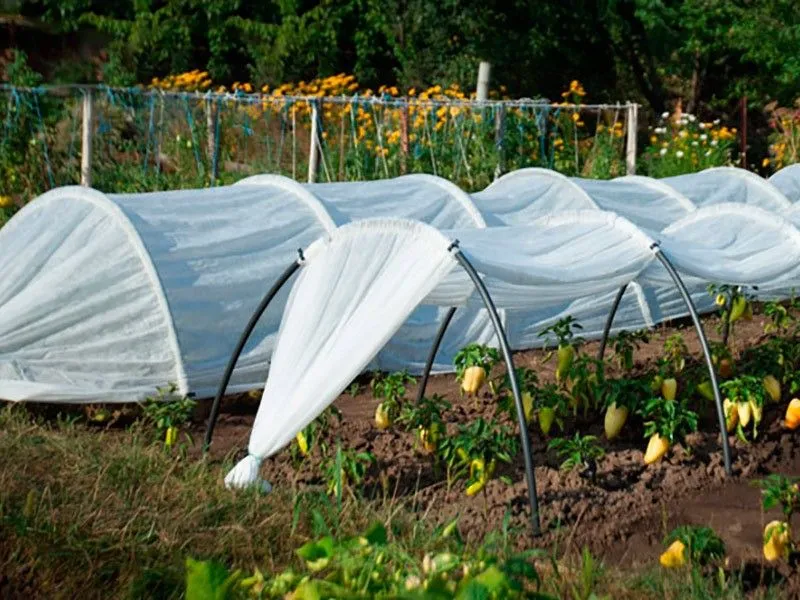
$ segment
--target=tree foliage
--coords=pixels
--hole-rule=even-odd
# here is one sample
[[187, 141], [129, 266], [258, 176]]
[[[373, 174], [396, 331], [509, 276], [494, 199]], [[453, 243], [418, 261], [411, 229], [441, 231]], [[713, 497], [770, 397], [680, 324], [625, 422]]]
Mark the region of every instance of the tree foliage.
[[17, 0], [6, 4], [6, 10], [45, 23], [59, 32], [73, 32], [90, 26], [109, 37], [109, 61], [118, 75], [124, 66], [135, 81], [195, 68], [207, 70], [216, 82], [252, 80], [262, 84], [352, 71], [362, 83], [413, 86], [442, 82], [473, 86], [478, 60], [485, 59], [493, 64], [494, 80], [507, 85], [512, 95], [556, 97], [567, 81], [581, 78], [595, 101], [623, 99], [643, 101], [659, 112], [679, 97], [685, 110], [729, 108], [744, 94], [760, 106], [772, 99], [786, 104], [798, 95], [796, 83], [800, 78], [800, 3], [793, 0], [506, 0], [170, 0]]

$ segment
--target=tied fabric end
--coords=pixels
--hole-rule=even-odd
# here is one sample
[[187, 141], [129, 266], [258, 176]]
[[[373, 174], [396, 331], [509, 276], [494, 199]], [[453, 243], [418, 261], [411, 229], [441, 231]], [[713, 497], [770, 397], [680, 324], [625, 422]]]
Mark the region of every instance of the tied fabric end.
[[226, 489], [243, 489], [255, 486], [259, 488], [264, 493], [269, 493], [272, 489], [271, 484], [259, 477], [260, 466], [262, 461], [259, 458], [249, 455], [237, 463], [237, 464], [226, 476], [224, 481]]

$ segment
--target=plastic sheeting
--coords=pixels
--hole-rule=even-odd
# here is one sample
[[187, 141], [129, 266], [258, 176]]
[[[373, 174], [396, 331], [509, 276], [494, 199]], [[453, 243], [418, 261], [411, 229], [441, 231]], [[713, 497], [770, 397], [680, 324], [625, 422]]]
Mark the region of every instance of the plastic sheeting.
[[756, 207], [725, 203], [698, 209], [669, 227], [656, 240], [619, 215], [603, 211], [570, 211], [540, 218], [530, 225], [482, 230], [440, 231], [413, 221], [366, 220], [344, 226], [315, 244], [286, 308], [273, 363], [250, 440], [248, 457], [233, 469], [226, 481], [231, 487], [253, 484], [258, 462], [279, 450], [329, 405], [380, 349], [418, 302], [444, 306], [465, 306], [479, 301], [471, 281], [462, 268], [453, 268], [452, 241], [459, 240], [458, 250], [468, 258], [482, 278], [496, 305], [512, 309], [538, 309], [569, 302], [575, 298], [606, 297], [625, 285], [636, 281], [645, 292], [675, 285], [654, 254], [662, 251], [694, 287], [717, 278], [733, 284], [762, 286], [771, 282], [800, 283], [800, 232], [784, 218]]
[[[442, 230], [455, 230], [471, 244], [503, 247], [510, 262], [538, 240], [515, 239], [522, 231], [505, 225], [526, 225], [542, 217], [576, 210], [617, 212], [649, 237], [705, 206], [727, 200], [784, 217], [796, 227], [800, 222], [800, 210], [779, 192], [800, 175], [795, 168], [774, 176], [775, 185], [738, 169], [726, 168], [658, 181], [640, 177], [623, 177], [609, 182], [570, 178], [542, 169], [524, 169], [505, 176], [472, 197], [444, 179], [420, 174], [373, 182], [302, 185], [281, 176], [256, 176], [231, 186], [203, 190], [109, 195], [78, 187], [61, 188], [43, 195], [23, 209], [0, 232], [0, 262], [6, 275], [0, 283], [0, 397], [13, 400], [80, 401], [136, 401], [171, 380], [185, 393], [212, 396], [240, 333], [263, 294], [301, 249], [344, 224], [370, 217], [399, 217], [424, 222]], [[616, 289], [556, 301], [543, 287], [531, 305], [517, 299], [502, 309], [511, 345], [519, 349], [539, 346], [541, 329], [570, 313], [581, 321], [587, 338], [599, 335]], [[420, 371], [445, 308], [421, 304], [369, 364], [371, 368]], [[687, 313], [672, 285], [635, 282], [627, 288], [613, 330], [646, 327]], [[290, 282], [264, 316], [234, 371], [231, 392], [263, 386]], [[493, 332], [485, 313], [474, 301], [458, 310], [437, 359], [435, 370], [449, 369], [454, 351], [467, 342], [493, 343]], [[702, 278], [688, 282], [700, 310], [712, 308], [705, 287], [714, 271], [711, 267]], [[787, 294], [793, 279], [770, 283], [773, 294]], [[569, 256], [585, 243], [576, 230], [575, 239], [560, 251]]]

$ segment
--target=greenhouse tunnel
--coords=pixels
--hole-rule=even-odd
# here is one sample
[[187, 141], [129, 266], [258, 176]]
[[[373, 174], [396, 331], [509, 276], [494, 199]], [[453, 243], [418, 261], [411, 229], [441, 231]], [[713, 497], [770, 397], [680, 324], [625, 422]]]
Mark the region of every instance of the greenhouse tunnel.
[[[51, 190], [22, 208], [0, 232], [0, 260], [7, 275], [0, 291], [0, 397], [9, 400], [69, 402], [138, 402], [169, 381], [183, 393], [212, 398], [241, 332], [266, 290], [301, 248], [343, 225], [373, 216], [415, 219], [441, 230], [505, 231], [577, 209], [617, 212], [654, 238], [677, 222], [727, 197], [753, 210], [760, 208], [800, 225], [800, 211], [771, 183], [732, 167], [661, 180], [633, 176], [600, 182], [568, 177], [542, 169], [525, 169], [503, 176], [483, 191], [469, 196], [449, 181], [425, 174], [369, 182], [301, 184], [277, 175], [254, 176], [233, 185], [207, 189], [137, 194], [107, 194], [77, 186]], [[600, 339], [619, 288], [595, 295], [575, 294], [558, 302], [498, 308], [512, 350], [542, 347], [541, 331], [569, 314], [582, 322], [586, 339]], [[420, 305], [366, 368], [423, 374], [430, 346], [450, 307]], [[621, 298], [610, 333], [645, 328], [688, 314], [684, 301], [668, 278], [655, 283], [630, 282]], [[231, 378], [230, 391], [239, 392], [263, 387], [289, 287], [279, 293], [250, 338]], [[497, 344], [488, 312], [479, 304], [456, 311], [431, 371], [451, 372], [453, 354], [467, 342]], [[721, 278], [709, 272], [702, 277], [684, 276], [684, 281], [700, 314], [715, 309], [705, 287]], [[787, 167], [780, 180], [797, 182], [800, 171]], [[772, 293], [791, 295], [789, 281]]]

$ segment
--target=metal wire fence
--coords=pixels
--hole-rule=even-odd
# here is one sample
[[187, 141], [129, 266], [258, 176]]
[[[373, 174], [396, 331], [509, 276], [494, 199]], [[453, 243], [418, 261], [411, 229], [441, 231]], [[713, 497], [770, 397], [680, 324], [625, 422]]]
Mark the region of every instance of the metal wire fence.
[[351, 181], [391, 177], [407, 173], [431, 173], [451, 180], [468, 190], [482, 189], [503, 172], [524, 167], [550, 167], [568, 175], [607, 178], [635, 171], [637, 106], [633, 104], [597, 105], [554, 104], [547, 101], [527, 100], [486, 102], [362, 96], [330, 97], [298, 97], [248, 94], [178, 93], [138, 88], [121, 89], [98, 86], [52, 86], [28, 88], [0, 87], [0, 165], [3, 193], [24, 201], [55, 186], [83, 183], [108, 192], [164, 190], [224, 184], [254, 173], [279, 173], [303, 181]]

